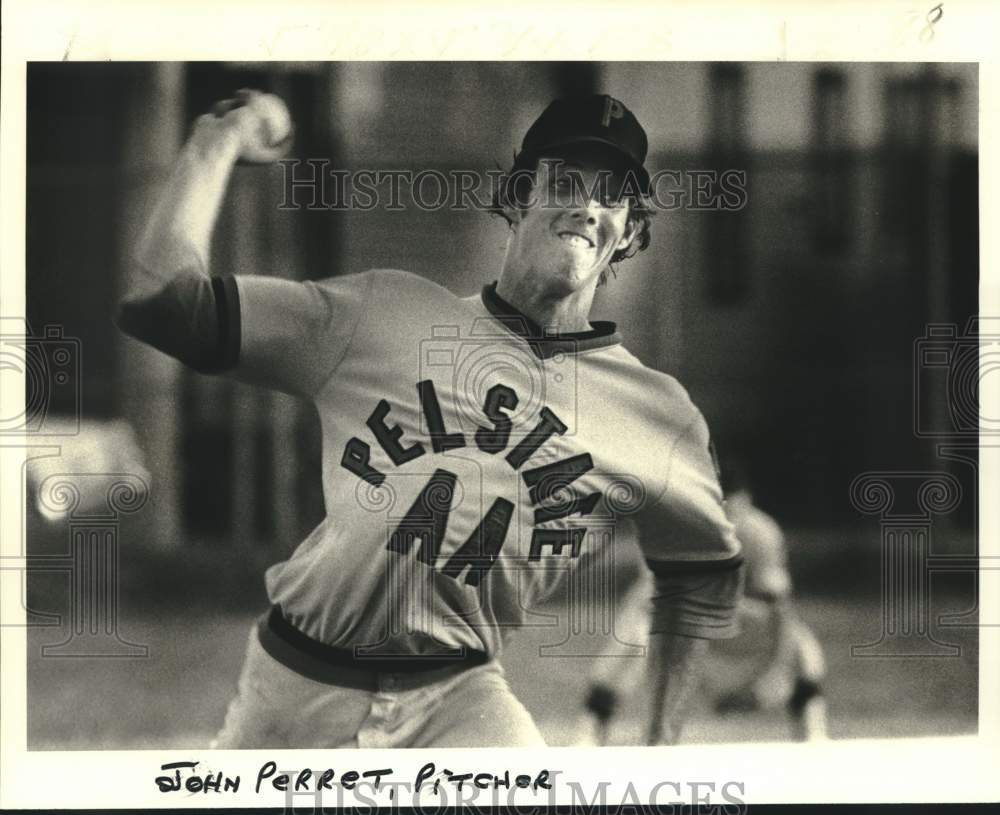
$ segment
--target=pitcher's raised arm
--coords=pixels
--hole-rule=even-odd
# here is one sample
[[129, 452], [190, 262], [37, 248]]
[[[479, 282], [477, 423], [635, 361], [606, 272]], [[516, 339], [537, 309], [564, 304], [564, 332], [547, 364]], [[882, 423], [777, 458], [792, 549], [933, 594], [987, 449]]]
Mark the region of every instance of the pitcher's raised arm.
[[[293, 126], [287, 107], [278, 96], [242, 89], [234, 98], [218, 102], [211, 113], [198, 118], [141, 237], [130, 268], [127, 289], [118, 307], [117, 322], [123, 331], [203, 373], [223, 373], [290, 392], [307, 394], [323, 380], [323, 370], [299, 371], [294, 362], [307, 356], [298, 352], [309, 337], [314, 341], [331, 322], [330, 301], [315, 285], [256, 275], [224, 277], [210, 275], [211, 238], [233, 166], [239, 161], [255, 164], [270, 163], [285, 155], [292, 140]], [[249, 306], [256, 321], [252, 326], [245, 317]], [[261, 314], [260, 301], [267, 301], [267, 314]]]

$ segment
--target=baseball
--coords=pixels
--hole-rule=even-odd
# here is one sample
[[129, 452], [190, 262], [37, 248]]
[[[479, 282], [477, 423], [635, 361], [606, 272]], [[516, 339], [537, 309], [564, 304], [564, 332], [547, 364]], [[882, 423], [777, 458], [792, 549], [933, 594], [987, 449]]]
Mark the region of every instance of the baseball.
[[294, 134], [294, 127], [288, 107], [279, 96], [254, 90], [242, 89], [236, 92], [236, 98], [219, 103], [216, 107], [216, 115], [240, 117], [240, 128], [242, 135], [240, 161], [253, 164], [270, 163], [285, 155], [290, 147]]

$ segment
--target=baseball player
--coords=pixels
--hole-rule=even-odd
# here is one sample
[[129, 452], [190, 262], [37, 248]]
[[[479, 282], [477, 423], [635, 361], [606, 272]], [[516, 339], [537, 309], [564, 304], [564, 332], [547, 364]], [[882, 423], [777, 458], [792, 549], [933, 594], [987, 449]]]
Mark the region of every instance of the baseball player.
[[245, 90], [197, 120], [141, 242], [132, 289], [119, 307], [122, 330], [195, 368], [297, 395], [314, 403], [321, 421], [325, 518], [288, 559], [269, 568], [265, 581], [272, 607], [250, 634], [239, 686], [214, 745], [226, 748], [291, 747], [517, 746], [542, 744], [538, 729], [507, 684], [498, 660], [505, 635], [523, 622], [527, 608], [554, 592], [585, 551], [614, 544], [607, 532], [622, 523], [634, 526], [656, 581], [650, 658], [656, 709], [647, 736], [650, 744], [675, 741], [708, 640], [732, 635], [742, 576], [739, 542], [724, 513], [704, 420], [676, 380], [645, 367], [623, 347], [615, 324], [587, 320], [595, 290], [610, 265], [645, 247], [649, 239], [647, 137], [633, 113], [608, 95], [554, 101], [530, 128], [495, 206], [511, 227], [499, 279], [465, 298], [406, 271], [380, 269], [300, 283], [261, 274], [212, 277], [208, 263], [213, 224], [235, 161], [271, 161], [282, 155], [291, 129], [279, 98]]
[[[726, 469], [726, 510], [743, 548], [746, 584], [738, 615], [741, 631], [736, 639], [717, 643], [712, 651], [719, 670], [727, 675], [721, 683], [710, 671], [705, 677], [705, 691], [714, 698], [714, 708], [720, 715], [786, 708], [796, 741], [818, 741], [827, 738], [826, 705], [821, 691], [826, 669], [822, 650], [811, 630], [796, 615], [791, 599], [791, 580], [787, 566], [787, 552], [783, 532], [773, 518], [756, 506], [737, 466]], [[581, 744], [602, 745], [608, 743], [612, 724], [622, 699], [638, 689], [642, 680], [634, 659], [624, 659], [625, 646], [645, 642], [647, 626], [646, 608], [653, 590], [651, 578], [638, 557], [622, 558], [617, 585], [624, 585], [623, 598], [615, 616], [616, 639], [593, 668], [584, 705], [586, 710], [578, 727]]]

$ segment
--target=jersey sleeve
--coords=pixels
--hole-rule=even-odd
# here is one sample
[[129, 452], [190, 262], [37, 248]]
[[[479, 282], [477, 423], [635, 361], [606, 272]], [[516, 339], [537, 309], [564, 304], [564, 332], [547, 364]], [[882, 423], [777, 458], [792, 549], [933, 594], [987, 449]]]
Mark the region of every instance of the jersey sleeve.
[[640, 542], [647, 562], [655, 578], [651, 628], [652, 633], [672, 633], [711, 639], [732, 637], [737, 633], [736, 606], [742, 594], [743, 578], [741, 545], [724, 510], [722, 493], [710, 446], [708, 428], [698, 412], [678, 437], [668, 456], [665, 488], [639, 521]]
[[123, 332], [175, 358], [192, 369], [204, 373], [223, 373], [234, 368], [238, 357], [239, 327], [235, 288], [231, 278], [208, 277], [196, 264], [182, 267], [164, 287], [158, 291], [124, 299], [118, 306], [114, 321]]
[[239, 329], [239, 354], [235, 373], [242, 380], [299, 395], [312, 396], [327, 382], [347, 352], [365, 308], [373, 282], [374, 271], [315, 281], [296, 282], [272, 277], [242, 276], [234, 278], [238, 295]]
[[311, 397], [326, 383], [346, 353], [365, 308], [375, 271], [312, 282], [251, 275], [211, 277], [194, 266], [182, 269], [158, 292], [122, 301], [115, 318], [120, 329], [202, 373], [223, 374], [292, 394]]

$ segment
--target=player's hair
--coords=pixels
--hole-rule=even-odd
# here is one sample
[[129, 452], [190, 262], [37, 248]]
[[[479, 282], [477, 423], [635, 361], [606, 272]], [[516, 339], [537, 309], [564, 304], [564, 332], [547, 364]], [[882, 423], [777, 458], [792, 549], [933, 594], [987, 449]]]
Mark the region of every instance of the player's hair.
[[[509, 228], [513, 230], [513, 222], [507, 212], [507, 208], [525, 208], [525, 203], [529, 200], [530, 186], [534, 181], [538, 164], [537, 160], [519, 167], [519, 156], [515, 154], [512, 168], [504, 172], [494, 187], [491, 204], [487, 211], [492, 215], [501, 217], [506, 221]], [[633, 192], [627, 196], [630, 204], [628, 221], [630, 226], [635, 225], [636, 232], [627, 248], [614, 251], [610, 259], [608, 269], [602, 271], [599, 279], [598, 286], [606, 284], [608, 270], [616, 277], [616, 264], [635, 255], [649, 246], [651, 238], [650, 227], [655, 212], [650, 195], [634, 192], [634, 185], [628, 185]]]

